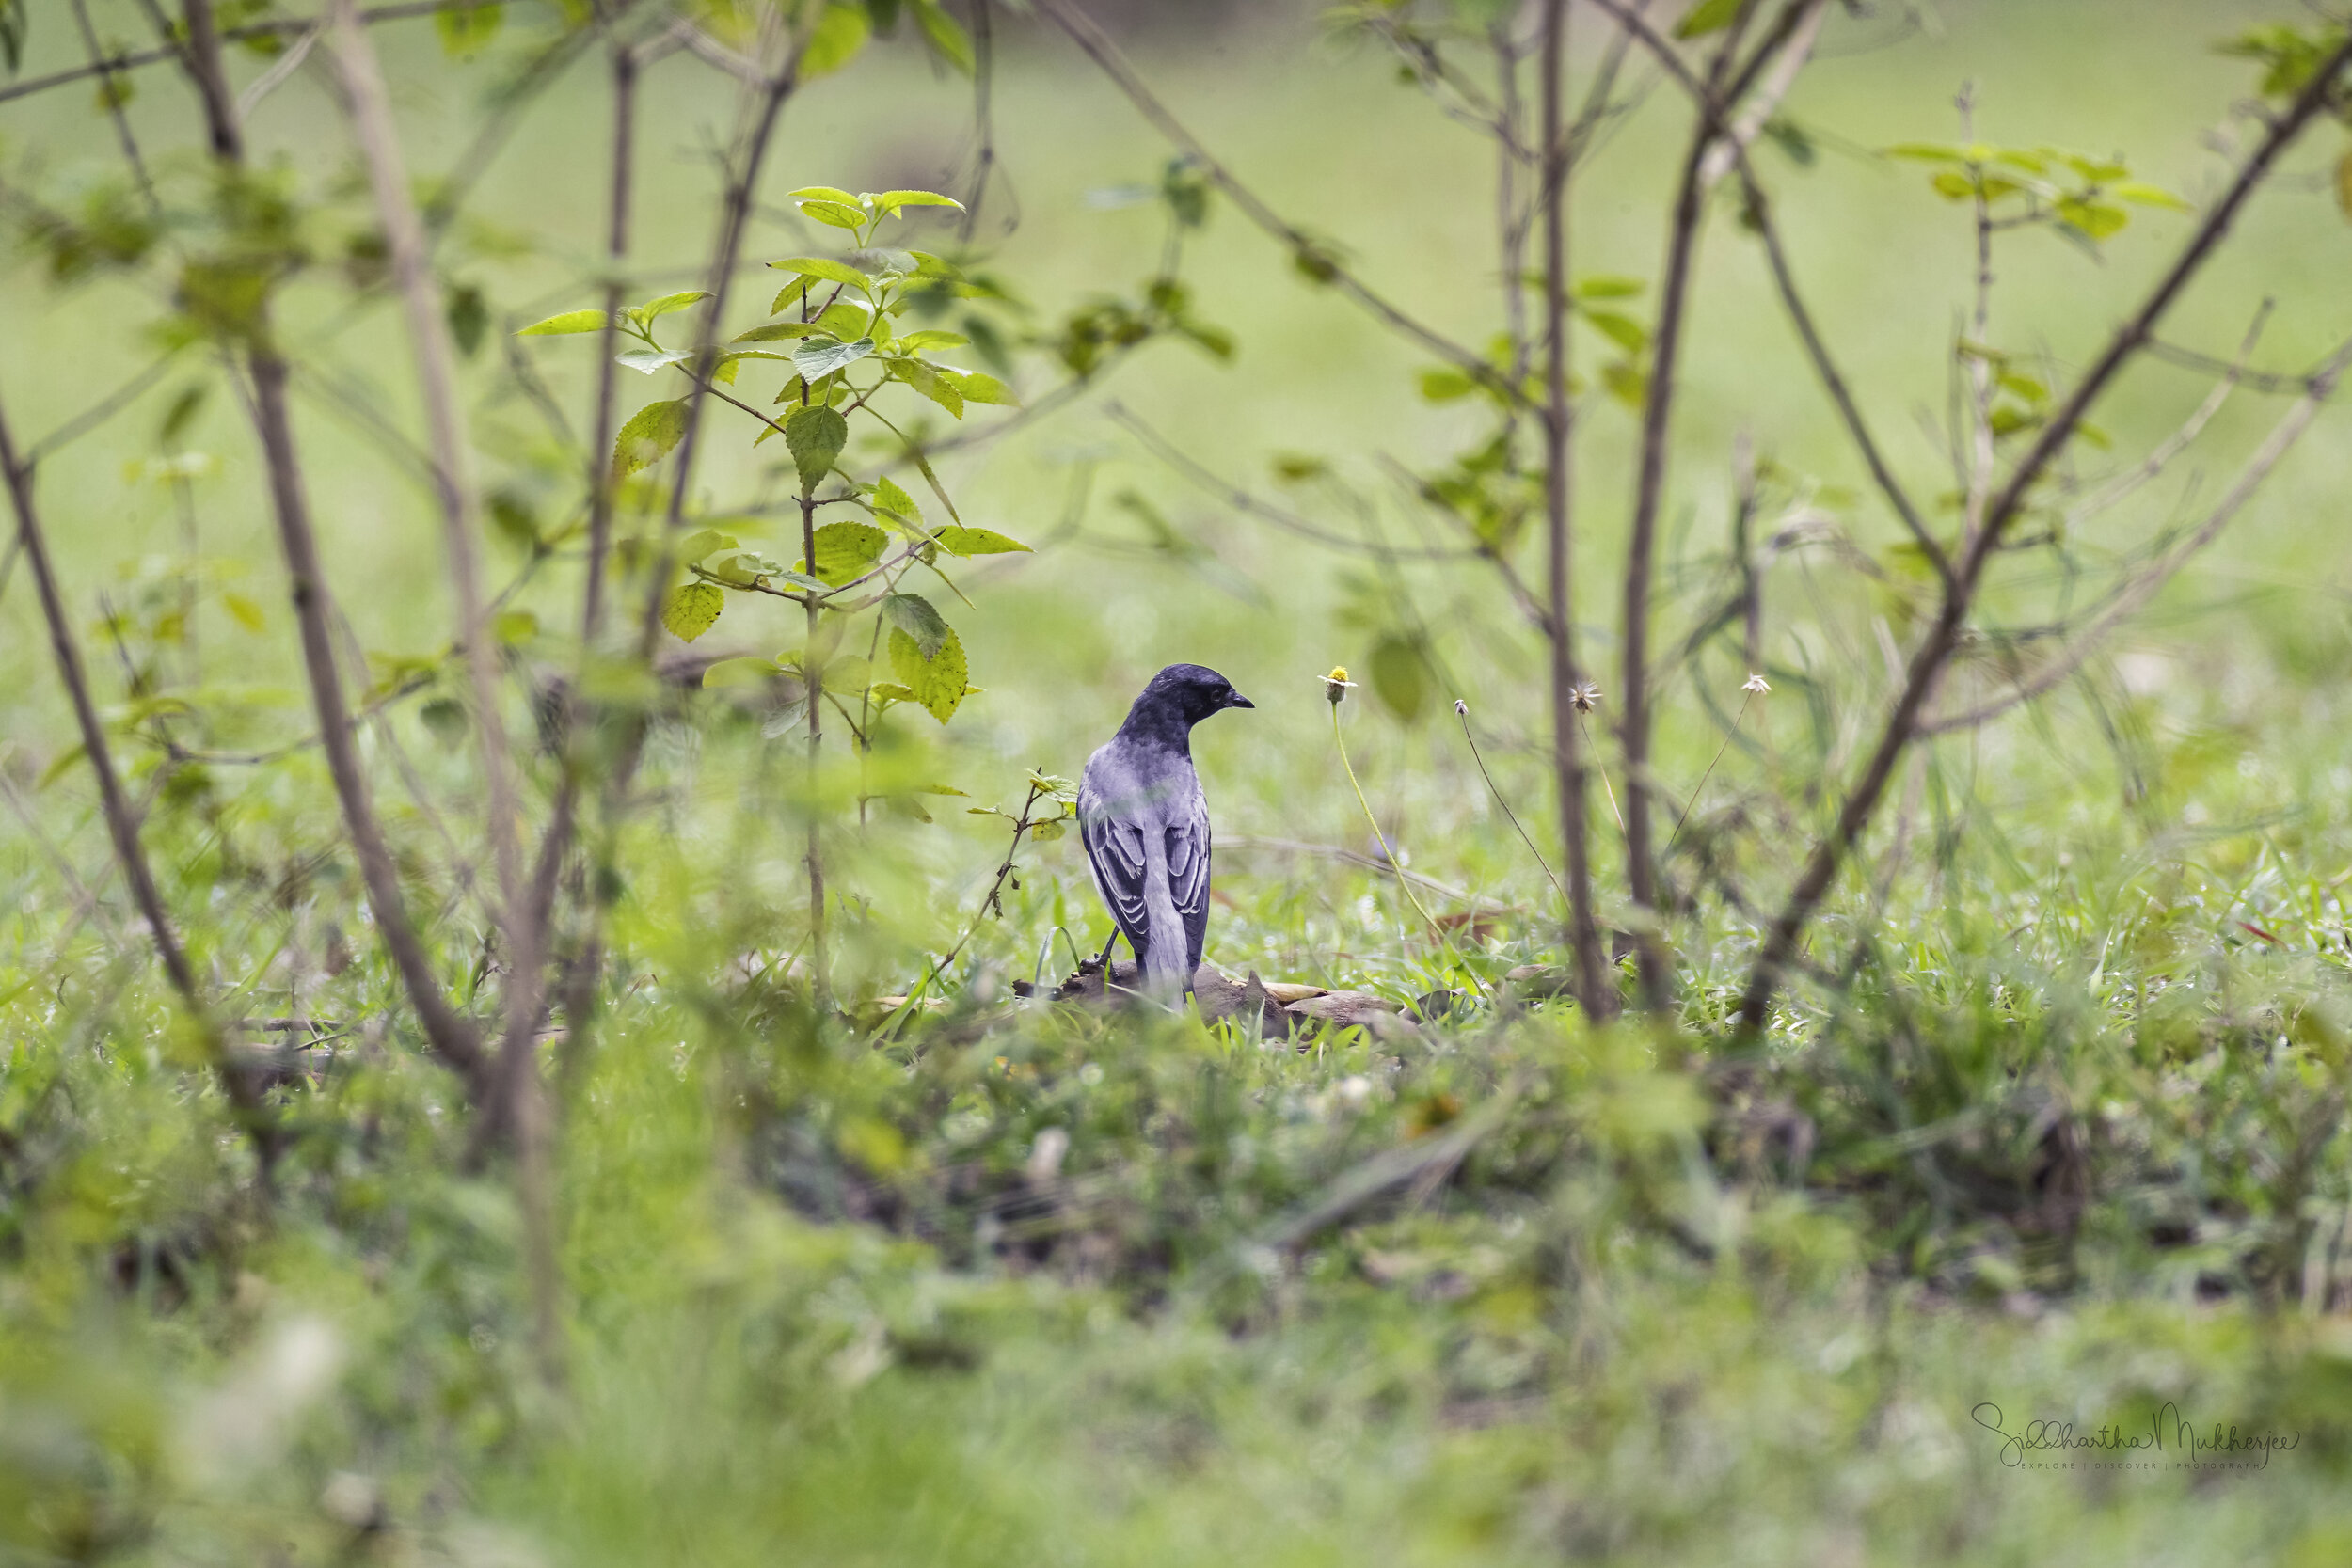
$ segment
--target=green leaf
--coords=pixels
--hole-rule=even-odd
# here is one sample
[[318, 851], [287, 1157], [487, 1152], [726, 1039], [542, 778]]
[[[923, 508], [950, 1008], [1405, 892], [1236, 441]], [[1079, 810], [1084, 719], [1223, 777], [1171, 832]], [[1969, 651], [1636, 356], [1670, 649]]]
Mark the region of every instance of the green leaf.
[[2128, 224], [2128, 215], [2122, 208], [2070, 197], [2060, 198], [2056, 207], [2058, 217], [2095, 242], [2113, 235]]
[[244, 594], [231, 591], [223, 594], [223, 603], [232, 616], [246, 631], [257, 634], [264, 630], [265, 624], [262, 610], [257, 602]]
[[892, 375], [961, 420], [964, 409], [964, 397], [961, 387], [948, 380], [941, 371], [917, 358], [895, 356], [889, 362]]
[[806, 199], [823, 199], [850, 206], [858, 206], [858, 198], [854, 194], [833, 187], [813, 185], [789, 192], [789, 198], [796, 200]]
[[912, 698], [943, 725], [950, 720], [969, 689], [967, 660], [957, 633], [942, 625], [939, 643], [927, 655], [915, 638], [901, 629], [894, 629], [890, 638], [891, 665]]
[[693, 290], [671, 293], [648, 302], [639, 309], [642, 321], [648, 323], [661, 316], [689, 307], [709, 296], [707, 291]]
[[675, 547], [675, 559], [682, 564], [693, 564], [721, 550], [738, 548], [737, 539], [712, 529], [702, 529], [689, 535]]
[[485, 5], [464, 9], [442, 9], [436, 14], [436, 24], [445, 54], [453, 58], [466, 58], [477, 53], [493, 40], [501, 27], [503, 6]]
[[690, 642], [699, 638], [716, 622], [724, 608], [725, 593], [716, 585], [705, 582], [693, 582], [675, 587], [666, 597], [662, 612], [662, 622], [665, 627], [681, 640]]
[[990, 530], [955, 525], [942, 528], [934, 536], [941, 546], [953, 554], [963, 557], [1006, 553], [1029, 552], [1031, 547], [1004, 534]]
[[941, 367], [939, 373], [959, 389], [966, 402], [987, 404], [1018, 407], [1020, 402], [999, 379], [984, 372], [949, 371]]
[[2119, 199], [2141, 205], [2164, 208], [2183, 212], [2194, 212], [2192, 204], [2176, 195], [2146, 182], [2127, 181], [2108, 185], [2106, 193]]
[[1645, 286], [1641, 280], [1629, 277], [1605, 275], [1585, 277], [1577, 281], [1572, 290], [1574, 297], [1581, 300], [1618, 299], [1637, 296], [1645, 292]]
[[819, 334], [823, 329], [813, 324], [787, 321], [766, 324], [739, 335], [730, 341], [739, 343], [771, 341], [807, 337]]
[[1421, 396], [1432, 403], [1442, 403], [1457, 400], [1471, 393], [1477, 385], [1468, 373], [1455, 367], [1438, 367], [1420, 372], [1417, 379]]
[[860, 208], [836, 202], [818, 199], [800, 202], [803, 214], [815, 221], [854, 231], [862, 230], [868, 220], [868, 215]]
[[640, 410], [625, 423], [616, 436], [612, 465], [612, 477], [616, 483], [656, 463], [676, 446], [685, 432], [688, 406], [683, 400], [652, 403]]
[[924, 529], [922, 513], [911, 497], [892, 480], [884, 477], [875, 483], [872, 503], [876, 511], [919, 531]]
[[458, 283], [448, 286], [444, 314], [453, 341], [463, 357], [471, 358], [478, 350], [489, 324], [489, 309], [482, 290], [474, 284]]
[[938, 0], [916, 0], [914, 16], [917, 25], [930, 46], [944, 61], [967, 77], [975, 73], [975, 60], [971, 41], [961, 25], [945, 11]]
[[1427, 666], [1411, 640], [1392, 634], [1376, 644], [1369, 659], [1371, 682], [1375, 694], [1399, 718], [1408, 723], [1417, 721], [1427, 706], [1430, 694]]
[[1740, 13], [1742, 0], [1701, 0], [1683, 18], [1675, 30], [1675, 36], [1680, 40], [1697, 38], [1727, 27]]
[[847, 421], [839, 412], [819, 404], [795, 409], [786, 422], [786, 437], [802, 482], [803, 494], [812, 493], [832, 467], [847, 440]]
[[778, 675], [778, 667], [772, 660], [747, 656], [716, 660], [704, 670], [700, 683], [705, 689], [764, 685]]
[[606, 313], [599, 309], [581, 309], [553, 315], [518, 330], [516, 336], [567, 335], [602, 331], [607, 324]]
[[796, 277], [783, 288], [775, 297], [771, 308], [771, 315], [780, 314], [790, 305], [800, 300], [805, 296], [813, 280], [809, 276], [803, 275]]
[[970, 340], [963, 335], [950, 331], [932, 329], [925, 329], [909, 334], [896, 341], [895, 347], [898, 352], [914, 354], [926, 349], [967, 346]]
[[1648, 335], [1645, 329], [1632, 319], [1618, 312], [1603, 310], [1585, 310], [1578, 313], [1591, 325], [1629, 353], [1639, 354], [1648, 345]]
[[959, 200], [937, 193], [916, 190], [897, 190], [880, 194], [872, 198], [878, 211], [896, 214], [902, 208], [912, 206], [942, 206], [962, 211], [964, 206]]
[[693, 359], [696, 351], [689, 350], [663, 351], [645, 349], [623, 351], [614, 356], [617, 363], [644, 373], [650, 374], [665, 367]]
[[801, 81], [812, 80], [836, 71], [850, 63], [866, 43], [872, 25], [863, 8], [837, 3], [828, 6], [812, 31], [801, 55], [799, 72]]
[[1931, 188], [1949, 200], [1968, 200], [1978, 193], [1977, 182], [1967, 175], [1956, 169], [1945, 169], [1937, 172], [1931, 180]]
[[952, 630], [928, 600], [920, 595], [893, 593], [882, 599], [883, 615], [898, 630], [898, 634], [910, 637], [922, 658], [928, 659], [937, 652], [944, 640], [953, 635]]
[[[864, 290], [868, 280], [865, 274], [844, 262], [819, 258], [786, 258], [768, 264], [772, 268], [795, 272], [803, 276]], [[786, 301], [780, 296], [778, 309]]]
[[869, 337], [863, 337], [852, 342], [841, 342], [825, 340], [810, 340], [793, 352], [792, 359], [796, 369], [803, 378], [812, 382], [822, 376], [841, 370], [874, 352], [874, 341]]
[[863, 522], [844, 521], [828, 524], [816, 530], [813, 536], [815, 559], [808, 568], [814, 576], [829, 587], [838, 587], [862, 576], [879, 561], [890, 539], [882, 529]]

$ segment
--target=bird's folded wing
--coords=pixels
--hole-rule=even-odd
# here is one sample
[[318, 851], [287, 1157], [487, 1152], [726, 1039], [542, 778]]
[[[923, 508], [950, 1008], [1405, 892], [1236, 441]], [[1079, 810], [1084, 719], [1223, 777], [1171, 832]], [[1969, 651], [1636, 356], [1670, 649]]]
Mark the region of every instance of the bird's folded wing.
[[1167, 831], [1167, 856], [1171, 896], [1185, 930], [1188, 964], [1197, 969], [1203, 954], [1209, 900], [1211, 863], [1211, 831], [1204, 795], [1196, 783], [1185, 811]]
[[1095, 881], [1113, 915], [1138, 953], [1148, 944], [1149, 935], [1145, 898], [1146, 859], [1140, 833], [1133, 824], [1116, 819], [1090, 782], [1082, 787], [1077, 804], [1082, 841]]

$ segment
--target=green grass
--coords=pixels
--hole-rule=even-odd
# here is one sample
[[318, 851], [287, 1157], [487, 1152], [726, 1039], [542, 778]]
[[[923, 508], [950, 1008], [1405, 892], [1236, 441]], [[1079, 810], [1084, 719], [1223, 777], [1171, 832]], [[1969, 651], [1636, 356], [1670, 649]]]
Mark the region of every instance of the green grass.
[[[149, 820], [167, 894], [229, 1013], [309, 1013], [342, 1031], [282, 1093], [297, 1138], [267, 1203], [104, 865], [85, 773], [45, 780], [67, 719], [21, 582], [0, 643], [0, 758], [39, 831], [0, 827], [0, 1561], [2335, 1563], [2352, 1556], [2352, 716], [2333, 502], [2346, 476], [2344, 412], [2327, 414], [2222, 549], [2163, 598], [2088, 681], [1976, 736], [1937, 743], [1891, 802], [1853, 879], [1816, 928], [1809, 956], [1846, 988], [1799, 984], [1767, 1041], [1740, 1054], [1720, 1030], [1755, 946], [1754, 924], [1720, 895], [1769, 900], [1822, 814], [1806, 786], [1847, 763], [1889, 688], [1873, 618], [1902, 612], [1823, 556], [1775, 568], [1767, 631], [1775, 687], [1758, 701], [1696, 805], [1669, 866], [1696, 903], [1674, 935], [1682, 1016], [1594, 1031], [1564, 1004], [1472, 1007], [1412, 1032], [1265, 1046], [1232, 1029], [1014, 1005], [1009, 986], [1094, 950], [1105, 927], [1073, 839], [1025, 848], [1001, 920], [987, 921], [943, 987], [951, 1006], [885, 1048], [812, 1016], [801, 953], [800, 832], [813, 802], [835, 825], [836, 985], [861, 1002], [905, 990], [973, 915], [1004, 825], [935, 797], [938, 820], [850, 824], [860, 782], [763, 742], [755, 716], [699, 696], [655, 736], [636, 819], [620, 847], [606, 1010], [586, 1049], [548, 1045], [564, 1127], [559, 1152], [564, 1378], [533, 1370], [519, 1261], [521, 1221], [500, 1169], [465, 1171], [454, 1083], [423, 1059], [342, 850], [324, 772], [310, 754], [166, 790]], [[959, 461], [967, 519], [1041, 542], [1096, 460], [1085, 535], [961, 579], [976, 608], [955, 613], [984, 692], [946, 729], [900, 723], [873, 768], [1016, 804], [1030, 767], [1073, 776], [1152, 668], [1216, 664], [1258, 704], [1199, 736], [1220, 839], [1210, 958], [1233, 971], [1411, 998], [1449, 963], [1390, 878], [1260, 841], [1370, 847], [1328, 734], [1320, 676], [1398, 625], [1397, 584], [1256, 528], [1191, 491], [1084, 408]], [[1389, 84], [1381, 64], [1270, 9], [1200, 46], [1146, 53], [1168, 96], [1239, 168], [1382, 286], [1477, 337], [1491, 328], [1475, 144]], [[2121, 148], [2136, 170], [2201, 195], [2218, 166], [2199, 141], [2248, 78], [2202, 40], [2269, 13], [2252, 6], [1969, 8], [1886, 50], [1823, 60], [1792, 107], [1806, 123], [1860, 148], [1954, 134], [1947, 100], [1963, 79], [1989, 136]], [[1219, 210], [1187, 271], [1244, 347], [1233, 368], [1157, 344], [1114, 392], [1219, 470], [1270, 493], [1269, 459], [1327, 453], [1401, 526], [1373, 458], [1425, 466], [1478, 433], [1412, 394], [1417, 363]], [[1468, 698], [1499, 783], [1549, 853], [1534, 646], [1489, 578], [1432, 573], [1408, 584], [1450, 681], [1418, 723], [1359, 693], [1342, 710], [1381, 831], [1413, 867], [1495, 910], [1478, 971], [1557, 960], [1551, 888], [1495, 807], [1443, 708]], [[1942, 408], [1943, 351], [1967, 277], [1958, 213], [1915, 169], [1848, 157], [1771, 167], [1799, 264], [1907, 478], [1931, 492], [1945, 458], [1912, 411]], [[1893, 529], [1861, 484], [1774, 309], [1753, 247], [1728, 221], [1710, 230], [1669, 513], [1673, 611], [1693, 614], [1720, 583], [1733, 435], [1822, 482], [1813, 499], [1876, 549]], [[1085, 191], [1152, 174], [1164, 155], [1099, 81], [1041, 46], [1010, 50], [999, 91], [1024, 221], [999, 262], [1050, 315], [1154, 265], [1149, 213], [1089, 210]], [[588, 73], [559, 86], [491, 170], [454, 253], [500, 310], [525, 319], [580, 301], [594, 237], [600, 90]], [[264, 745], [299, 732], [289, 635], [249, 439], [217, 391], [187, 440], [215, 461], [197, 488], [205, 555], [265, 618], [254, 634], [209, 597], [198, 626], [219, 746]], [[313, 404], [302, 416], [334, 570], [363, 640], [384, 653], [437, 647], [447, 623], [427, 502], [380, 455]], [[169, 493], [128, 471], [194, 364], [40, 472], [72, 593], [153, 612], [178, 546]], [[2341, 327], [2342, 218], [2313, 186], [2266, 197], [2172, 334], [2226, 347], [2275, 293], [2265, 364], [2308, 364]], [[946, 162], [963, 109], [909, 55], [821, 86], [788, 119], [776, 186], [923, 183]], [[53, 290], [29, 260], [0, 300], [10, 417], [41, 432], [140, 363], [154, 296], [121, 282]], [[480, 836], [471, 770], [408, 706], [391, 730], [429, 798], [420, 808], [379, 747], [377, 786], [453, 988], [464, 994], [487, 930], [448, 845]], [[2004, 258], [2001, 341], [2078, 364], [2181, 232], [2147, 214], [2097, 264], [2022, 240]], [[2034, 1471], [1970, 1417], [2297, 1435], [2262, 1472]], [[689, 264], [707, 241], [707, 85], [656, 75], [640, 248], [649, 267]], [[1646, 276], [1661, 245], [1653, 190], [1682, 133], [1663, 94], [1580, 201], [1579, 270]], [[50, 190], [108, 175], [111, 146], [85, 97], [0, 108], [11, 175]], [[1746, 671], [1719, 648], [1666, 693], [1659, 776], [1677, 804], [1723, 744]], [[306, 351], [351, 368], [396, 413], [409, 406], [405, 350], [389, 311], [342, 324], [334, 290], [295, 294]], [[1584, 584], [1605, 673], [1630, 421], [1593, 420], [1582, 470], [1592, 573]], [[421, 169], [455, 157], [479, 78], [435, 66], [422, 29], [389, 50]], [[526, 415], [477, 363], [487, 475], [562, 503]], [[2139, 372], [2100, 417], [2123, 451], [2160, 433], [2202, 391], [2186, 372]], [[265, 146], [340, 147], [340, 121], [305, 76], [256, 121]], [[2187, 471], [2078, 548], [2093, 563], [2176, 515]], [[1336, 1193], [1417, 1150], [1447, 1157], [1301, 1233]], [[2267, 422], [2250, 396], [2217, 423], [2201, 494]], [[187, 113], [154, 75], [134, 108], [142, 134], [169, 144]], [[1196, 553], [1151, 549], [1113, 498], [1133, 489]], [[772, 652], [799, 639], [747, 608], [722, 624], [728, 642]], [[548, 569], [523, 601], [564, 624], [576, 575]], [[2003, 612], [2023, 618], [2060, 590], [2022, 563]], [[567, 407], [583, 404], [587, 356], [545, 355]], [[716, 503], [756, 473], [728, 448], [706, 470]]]

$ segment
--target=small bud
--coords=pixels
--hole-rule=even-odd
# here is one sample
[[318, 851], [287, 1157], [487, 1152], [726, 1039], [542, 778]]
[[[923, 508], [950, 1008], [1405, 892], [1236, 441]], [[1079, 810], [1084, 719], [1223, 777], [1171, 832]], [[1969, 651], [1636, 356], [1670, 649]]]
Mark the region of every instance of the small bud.
[[1454, 705], [1458, 717], [1467, 718], [1468, 709], [1466, 702], [1457, 698]]
[[1344, 700], [1345, 692], [1357, 685], [1348, 678], [1348, 673], [1343, 666], [1334, 666], [1329, 674], [1323, 678], [1327, 701], [1335, 706]]
[[1748, 678], [1741, 688], [1742, 692], [1753, 694], [1769, 694], [1772, 689], [1768, 682], [1760, 673], [1752, 672]]

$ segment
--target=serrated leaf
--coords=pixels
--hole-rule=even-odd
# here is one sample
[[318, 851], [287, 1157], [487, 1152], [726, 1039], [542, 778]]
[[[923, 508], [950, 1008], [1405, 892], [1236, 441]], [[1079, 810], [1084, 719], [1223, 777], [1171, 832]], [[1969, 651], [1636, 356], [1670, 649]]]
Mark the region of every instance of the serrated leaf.
[[795, 272], [803, 276], [861, 289], [866, 285], [867, 280], [865, 275], [847, 263], [828, 259], [799, 257], [784, 259], [769, 263], [771, 268]]
[[933, 651], [926, 655], [916, 639], [902, 629], [893, 629], [890, 640], [892, 666], [914, 701], [943, 725], [949, 721], [969, 688], [965, 654], [956, 633], [943, 625], [941, 639]]
[[688, 642], [693, 641], [709, 629], [724, 609], [725, 592], [712, 583], [694, 582], [675, 587], [664, 600], [661, 622], [672, 634]]
[[993, 554], [1029, 552], [1031, 547], [1008, 536], [991, 530], [956, 525], [943, 528], [933, 536], [942, 547], [956, 555], [965, 557]]
[[960, 420], [963, 416], [964, 397], [961, 388], [951, 382], [937, 369], [917, 358], [900, 356], [892, 358], [890, 364], [892, 375]]
[[521, 336], [564, 335], [601, 331], [607, 325], [606, 313], [599, 309], [583, 309], [556, 314], [520, 329], [515, 335]]
[[986, 404], [1019, 407], [1019, 401], [1000, 380], [984, 372], [952, 372], [942, 368], [939, 373], [958, 388], [967, 402]]
[[788, 194], [790, 199], [823, 199], [851, 206], [857, 205], [859, 199], [854, 194], [834, 187], [813, 185], [794, 190]]
[[771, 315], [779, 314], [790, 305], [802, 299], [806, 293], [813, 280], [810, 277], [804, 275], [796, 277], [780, 291], [771, 304]]
[[934, 329], [925, 329], [909, 334], [896, 341], [896, 347], [899, 352], [911, 354], [930, 348], [949, 348], [968, 345], [970, 339], [956, 332]]
[[885, 619], [914, 642], [919, 656], [924, 658], [931, 657], [946, 640], [953, 635], [952, 630], [928, 600], [920, 595], [893, 593], [882, 598], [882, 609]]
[[922, 513], [911, 497], [891, 479], [884, 477], [876, 482], [871, 502], [876, 510], [918, 531], [924, 528]]
[[839, 412], [819, 404], [795, 408], [786, 422], [786, 437], [805, 494], [813, 492], [817, 484], [823, 480], [845, 445], [848, 432], [846, 420]]
[[687, 413], [684, 400], [653, 403], [641, 409], [625, 423], [615, 438], [611, 475], [616, 483], [659, 461], [676, 446], [684, 434]]
[[640, 309], [640, 318], [647, 324], [661, 316], [689, 307], [709, 296], [708, 291], [693, 290], [668, 294], [648, 302]]
[[851, 342], [841, 342], [825, 340], [810, 340], [793, 352], [792, 360], [796, 369], [804, 379], [813, 381], [821, 376], [839, 371], [874, 353], [874, 341], [869, 337], [863, 337]]
[[867, 214], [859, 207], [822, 199], [803, 200], [799, 204], [803, 214], [816, 221], [852, 231], [862, 229], [867, 220]]
[[857, 578], [874, 565], [887, 546], [890, 536], [878, 527], [863, 522], [844, 521], [828, 524], [816, 530], [813, 536], [815, 558], [809, 569], [825, 585], [834, 588]]

